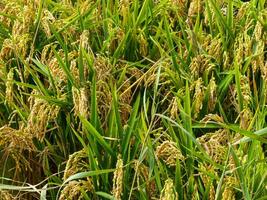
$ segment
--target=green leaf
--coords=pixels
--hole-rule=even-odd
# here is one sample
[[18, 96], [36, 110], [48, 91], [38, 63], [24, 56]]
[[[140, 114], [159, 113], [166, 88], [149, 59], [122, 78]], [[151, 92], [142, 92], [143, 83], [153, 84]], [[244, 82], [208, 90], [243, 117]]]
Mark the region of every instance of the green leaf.
[[115, 156], [115, 155], [109, 144], [104, 140], [103, 136], [99, 134], [99, 133], [91, 123], [83, 117], [81, 116], [79, 116], [81, 120], [81, 121], [85, 128], [89, 133], [93, 135], [100, 145], [109, 153], [113, 156]]

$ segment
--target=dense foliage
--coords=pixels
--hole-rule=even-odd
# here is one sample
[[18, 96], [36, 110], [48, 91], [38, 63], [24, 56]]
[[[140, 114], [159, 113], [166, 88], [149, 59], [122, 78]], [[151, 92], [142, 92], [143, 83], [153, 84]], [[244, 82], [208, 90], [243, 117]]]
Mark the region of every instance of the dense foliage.
[[0, 200], [19, 199], [158, 199], [165, 200], [180, 199], [222, 199], [226, 200], [241, 199], [267, 199], [266, 128], [267, 102], [267, 0], [253, 0], [246, 2], [230, 0], [92, 0], [0, 0], [0, 171], [1, 175]]

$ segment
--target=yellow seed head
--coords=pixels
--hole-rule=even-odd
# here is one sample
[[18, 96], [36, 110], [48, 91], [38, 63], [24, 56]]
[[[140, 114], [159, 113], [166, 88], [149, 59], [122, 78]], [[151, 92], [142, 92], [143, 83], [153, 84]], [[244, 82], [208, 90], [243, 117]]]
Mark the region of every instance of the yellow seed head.
[[175, 190], [174, 183], [173, 185], [173, 180], [169, 178], [165, 181], [165, 183], [164, 188], [162, 190], [160, 196], [160, 200], [178, 200], [178, 195], [176, 191]]
[[43, 12], [42, 21], [41, 19], [41, 24], [45, 33], [48, 36], [46, 37], [51, 37], [51, 34], [50, 25], [54, 23], [56, 20], [52, 13], [48, 10], [46, 8]]
[[88, 155], [87, 154], [86, 149], [82, 149], [82, 150], [75, 152], [74, 153], [70, 155], [65, 168], [64, 173], [63, 179], [65, 180], [76, 173], [81, 172], [85, 170], [86, 170], [86, 164], [85, 160], [88, 159]]
[[35, 145], [33, 143], [33, 137], [26, 128], [22, 126], [18, 129], [14, 129], [6, 125], [0, 128], [0, 145], [3, 151], [12, 158], [15, 162], [15, 175], [21, 173], [22, 168], [26, 170], [26, 171], [31, 169], [29, 162], [25, 157], [25, 154], [22, 153], [26, 151], [31, 152], [36, 151]]
[[211, 200], [215, 199], [215, 189], [210, 176], [205, 173], [207, 173], [211, 174], [215, 176], [218, 176], [216, 171], [215, 170], [214, 166], [201, 163], [200, 165], [199, 163], [199, 169], [204, 172], [200, 174], [200, 176], [203, 182], [205, 187], [209, 187], [209, 199]]
[[202, 9], [202, 2], [199, 0], [192, 0], [189, 7], [188, 14], [189, 17], [192, 17], [198, 14], [199, 13], [201, 13]]
[[89, 32], [90, 31], [87, 30], [83, 31], [83, 32], [80, 37], [80, 48], [82, 48], [86, 50], [90, 49], [89, 48], [89, 42], [88, 44], [89, 38]]
[[3, 200], [12, 200], [17, 199], [15, 197], [11, 195], [8, 191], [2, 190], [0, 190], [0, 199]]
[[121, 93], [119, 97], [120, 108], [121, 118], [123, 124], [126, 124], [132, 109], [131, 104], [132, 95], [132, 91], [128, 89], [131, 86], [130, 81], [131, 80], [125, 80], [125, 81], [121, 87]]
[[116, 169], [114, 173], [113, 182], [113, 188], [112, 193], [115, 199], [117, 200], [121, 200], [121, 197], [123, 193], [123, 161], [120, 157], [119, 155], [119, 157], [116, 165]]
[[265, 67], [265, 63], [266, 61], [264, 55], [264, 50], [266, 45], [265, 44], [263, 40], [261, 40], [257, 42], [256, 53], [257, 57], [253, 59], [255, 60], [252, 61], [253, 68], [255, 72], [256, 69], [260, 69], [260, 70], [262, 74], [262, 75], [267, 73], [266, 72], [265, 70], [264, 72]]
[[6, 98], [7, 102], [11, 103], [12, 101], [13, 103], [13, 95], [14, 91], [13, 88], [13, 84], [14, 72], [12, 67], [7, 75], [6, 86]]
[[170, 105], [171, 110], [170, 111], [170, 115], [171, 119], [177, 119], [178, 115], [178, 99], [175, 97], [174, 96]]
[[1, 51], [0, 52], [0, 58], [1, 60], [8, 59], [11, 57], [12, 53], [12, 47], [13, 49], [12, 45], [12, 41], [9, 39], [5, 39], [3, 42]]
[[225, 69], [229, 69], [230, 67], [230, 63], [229, 52], [225, 51], [223, 53], [223, 68]]
[[254, 36], [256, 40], [256, 41], [260, 41], [262, 36], [263, 31], [263, 27], [261, 23], [258, 21], [257, 21], [254, 31]]
[[202, 122], [207, 123], [211, 122], [224, 123], [224, 121], [222, 117], [217, 114], [209, 114], [205, 116], [201, 121]]
[[30, 29], [30, 26], [34, 23], [35, 13], [35, 9], [33, 3], [29, 3], [25, 5], [23, 9], [23, 18], [22, 25], [23, 33], [29, 33]]
[[239, 184], [237, 184], [238, 182], [236, 178], [231, 176], [227, 176], [226, 178], [225, 176], [224, 184], [224, 188], [225, 186], [222, 196], [222, 200], [235, 200], [235, 192], [233, 187], [237, 186]]
[[246, 108], [249, 107], [250, 104], [252, 100], [250, 87], [249, 78], [246, 76], [242, 76], [240, 79], [241, 90], [243, 98], [244, 107]]
[[253, 113], [251, 112], [249, 108], [245, 108], [240, 114], [240, 128], [244, 130], [247, 130], [253, 117]]
[[185, 159], [180, 150], [177, 148], [175, 143], [171, 141], [164, 141], [163, 143], [156, 148], [156, 157], [159, 159], [161, 159], [168, 165], [172, 167], [177, 165], [176, 164], [177, 159], [182, 160], [184, 160]]
[[237, 15], [236, 16], [236, 20], [239, 21], [245, 18], [243, 17], [249, 12], [247, 12], [249, 8], [250, 3], [249, 2], [246, 2], [242, 3], [242, 4], [239, 10], [238, 11]]
[[229, 143], [230, 139], [227, 131], [223, 129], [221, 129], [213, 133], [208, 133], [198, 138], [197, 139], [197, 140], [204, 148], [208, 154], [214, 161], [218, 163], [222, 163], [225, 160], [226, 156], [228, 141]]
[[77, 64], [76, 60], [72, 60], [70, 65], [70, 69], [71, 73], [73, 76], [76, 83], [79, 84], [80, 82], [79, 69], [77, 68]]
[[189, 67], [191, 72], [194, 77], [200, 77], [204, 72], [208, 72], [212, 70], [214, 67], [215, 66], [211, 63], [210, 62], [210, 57], [206, 57], [208, 56], [201, 54], [203, 55], [198, 55], [193, 58], [191, 62]]
[[219, 61], [221, 60], [222, 48], [222, 43], [221, 36], [219, 35], [214, 38], [209, 37], [205, 37], [208, 39], [208, 43], [204, 44], [203, 47], [208, 53], [208, 54], [214, 58]]
[[204, 95], [204, 88], [202, 78], [199, 78], [195, 83], [195, 91], [193, 99], [194, 97], [194, 118], [197, 118], [199, 113], [201, 110], [203, 105]]
[[244, 52], [244, 44], [243, 35], [241, 32], [238, 37], [237, 37], [234, 45], [235, 55], [235, 59], [239, 66], [241, 67], [243, 62], [244, 54], [245, 50]]
[[150, 198], [154, 196], [155, 196], [155, 190], [156, 186], [155, 185], [155, 181], [149, 179], [149, 167], [148, 167], [143, 163], [142, 163], [138, 160], [134, 160], [133, 163], [133, 167], [137, 175], [137, 185], [143, 184], [145, 181], [146, 187], [146, 191], [148, 194]]
[[89, 93], [87, 88], [85, 87], [78, 89], [77, 88], [73, 86], [72, 89], [73, 100], [74, 108], [74, 115], [77, 116], [81, 115], [82, 117], [87, 118], [88, 118], [89, 114]]
[[245, 58], [250, 56], [251, 54], [252, 56], [252, 40], [250, 36], [246, 33], [244, 35], [244, 54]]
[[139, 42], [140, 40], [140, 53], [142, 56], [146, 56], [148, 52], [148, 43], [143, 34], [141, 34], [140, 37]]
[[217, 99], [217, 95], [216, 91], [217, 87], [215, 80], [215, 79], [216, 78], [212, 77], [209, 84], [208, 88], [209, 90], [209, 95], [210, 93], [208, 103], [209, 112], [210, 111], [212, 112], [215, 108], [216, 103]]
[[60, 200], [73, 199], [82, 200], [83, 198], [83, 193], [81, 192], [93, 192], [94, 188], [93, 184], [90, 178], [88, 178], [85, 180], [71, 181], [68, 183], [67, 184], [61, 192], [59, 199]]
[[47, 126], [49, 122], [53, 121], [56, 119], [60, 109], [59, 107], [55, 105], [51, 105], [46, 101], [42, 99], [34, 98], [35, 99], [31, 98], [29, 100], [31, 104], [31, 111], [29, 115], [28, 120], [27, 128], [31, 133], [33, 136], [40, 140], [44, 140], [43, 139], [47, 130]]

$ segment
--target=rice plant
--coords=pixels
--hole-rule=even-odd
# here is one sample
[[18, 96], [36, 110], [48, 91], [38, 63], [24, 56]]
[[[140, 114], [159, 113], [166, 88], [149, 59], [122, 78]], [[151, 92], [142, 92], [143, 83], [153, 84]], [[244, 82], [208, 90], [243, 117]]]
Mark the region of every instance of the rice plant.
[[231, 200], [236, 199], [255, 200], [267, 199], [267, 164], [266, 160], [267, 120], [267, 0], [242, 1], [238, 0], [112, 0], [0, 0], [0, 195], [0, 199], [6, 200], [17, 199], [65, 200], [88, 199], [138, 199], [183, 200], [190, 199]]

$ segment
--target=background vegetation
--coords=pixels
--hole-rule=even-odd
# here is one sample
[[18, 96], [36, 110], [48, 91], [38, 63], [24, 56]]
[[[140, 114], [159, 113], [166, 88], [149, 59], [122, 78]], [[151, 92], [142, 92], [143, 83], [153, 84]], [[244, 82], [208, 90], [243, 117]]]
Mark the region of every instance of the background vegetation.
[[248, 2], [237, 0], [153, 0], [61, 0], [0, 0], [0, 177], [0, 199], [160, 199], [164, 200], [177, 199], [222, 199], [226, 200], [239, 199], [267, 199], [266, 135], [267, 65], [267, 0], [252, 0]]

